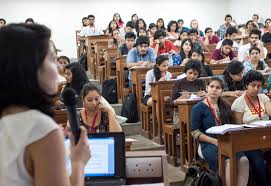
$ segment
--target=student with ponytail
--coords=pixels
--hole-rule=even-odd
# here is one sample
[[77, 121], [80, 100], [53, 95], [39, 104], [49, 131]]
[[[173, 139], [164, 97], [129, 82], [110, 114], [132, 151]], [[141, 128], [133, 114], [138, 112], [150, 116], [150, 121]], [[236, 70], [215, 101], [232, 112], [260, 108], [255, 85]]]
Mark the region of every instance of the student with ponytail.
[[156, 63], [154, 67], [154, 69], [148, 71], [146, 75], [145, 84], [145, 85], [144, 104], [150, 106], [152, 105], [151, 91], [151, 87], [150, 83], [157, 81], [164, 81], [172, 79], [172, 77], [171, 73], [167, 71], [169, 66], [169, 62], [168, 57], [164, 55], [161, 55], [156, 58]]

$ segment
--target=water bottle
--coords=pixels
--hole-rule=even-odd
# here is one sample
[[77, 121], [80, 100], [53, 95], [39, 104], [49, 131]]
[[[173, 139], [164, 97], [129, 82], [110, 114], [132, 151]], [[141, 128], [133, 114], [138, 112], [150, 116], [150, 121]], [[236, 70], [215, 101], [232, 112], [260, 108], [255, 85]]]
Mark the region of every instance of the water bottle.
[[173, 66], [173, 63], [172, 54], [169, 54], [169, 66]]

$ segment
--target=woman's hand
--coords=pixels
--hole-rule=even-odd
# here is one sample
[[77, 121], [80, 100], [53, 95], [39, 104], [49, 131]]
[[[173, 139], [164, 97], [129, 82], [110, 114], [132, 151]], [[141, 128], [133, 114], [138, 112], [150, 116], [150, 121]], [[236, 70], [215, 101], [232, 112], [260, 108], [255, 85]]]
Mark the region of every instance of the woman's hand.
[[243, 91], [235, 90], [237, 91], [232, 91], [231, 94], [232, 97], [238, 97], [242, 95], [243, 93]]
[[197, 96], [202, 97], [206, 97], [206, 92], [204, 91], [199, 91], [198, 93], [197, 91]]
[[102, 112], [106, 112], [107, 113], [111, 111], [112, 110], [108, 107], [110, 106], [104, 105], [101, 103], [99, 103], [97, 110], [101, 110]]
[[80, 136], [79, 140], [77, 144], [75, 144], [75, 139], [72, 133], [70, 131], [69, 134], [69, 138], [71, 142], [70, 150], [71, 154], [71, 160], [72, 164], [77, 164], [85, 166], [90, 158], [91, 156], [91, 154], [88, 142], [87, 133], [86, 129], [85, 128], [81, 126], [80, 129]]
[[166, 81], [166, 79], [164, 75], [163, 77], [162, 77], [157, 81]]
[[191, 93], [189, 92], [182, 92], [182, 95], [178, 98], [176, 99], [189, 99], [189, 98], [191, 95]]

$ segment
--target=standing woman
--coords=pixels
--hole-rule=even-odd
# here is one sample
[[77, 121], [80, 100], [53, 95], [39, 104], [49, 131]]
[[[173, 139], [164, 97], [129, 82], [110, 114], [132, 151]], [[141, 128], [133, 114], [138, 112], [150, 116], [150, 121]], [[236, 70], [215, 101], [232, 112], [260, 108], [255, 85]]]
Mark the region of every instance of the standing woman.
[[[244, 81], [247, 91], [241, 96], [234, 101], [231, 108], [234, 112], [235, 120], [237, 124], [249, 124], [255, 121], [265, 120], [269, 120], [269, 116], [271, 116], [271, 108], [270, 99], [264, 94], [260, 93], [263, 85], [265, 81], [263, 76], [260, 72], [254, 71], [249, 71], [244, 77]], [[250, 151], [246, 151], [245, 153], [249, 160], [253, 172], [255, 176], [256, 181], [256, 185], [266, 186], [270, 184], [270, 175], [267, 175], [265, 161], [263, 156], [263, 152], [260, 150], [254, 150]]]
[[113, 17], [113, 21], [114, 19], [117, 23], [119, 28], [118, 29], [123, 27], [124, 26], [124, 22], [123, 22], [119, 13], [115, 13]]
[[[217, 149], [218, 141], [215, 135], [207, 134], [206, 130], [214, 126], [225, 125], [223, 124], [233, 123], [234, 121], [230, 106], [227, 102], [224, 101], [221, 97], [223, 90], [223, 83], [221, 79], [214, 77], [210, 81], [207, 87], [207, 98], [192, 107], [191, 116], [191, 130], [192, 135], [199, 143], [198, 152], [199, 156], [208, 162], [209, 166], [213, 171], [217, 171], [218, 165], [218, 147]], [[243, 186], [247, 185], [249, 174], [249, 164], [247, 158], [243, 152], [239, 152], [237, 155], [237, 162], [238, 173], [237, 180], [238, 186]], [[229, 160], [226, 160], [226, 185], [230, 185], [229, 172], [230, 174]]]
[[164, 20], [161, 18], [159, 18], [156, 23], [157, 26], [157, 30], [161, 29], [166, 30], [165, 26], [164, 25]]
[[[50, 110], [52, 103], [53, 96], [58, 92], [56, 58], [56, 56], [52, 45], [49, 40], [51, 36], [51, 32], [47, 27], [36, 24], [10, 24], [5, 27], [0, 29], [0, 84], [1, 88], [0, 101], [0, 146], [1, 150], [0, 161], [0, 185], [41, 186], [50, 185], [73, 186], [84, 185], [84, 168], [90, 157], [90, 152], [85, 129], [81, 127], [81, 133], [79, 141], [76, 146], [73, 135], [70, 135], [71, 143], [71, 160], [72, 170], [70, 178], [68, 175], [65, 164], [65, 149], [63, 132], [51, 117], [52, 114]], [[16, 50], [16, 55], [13, 54]]]

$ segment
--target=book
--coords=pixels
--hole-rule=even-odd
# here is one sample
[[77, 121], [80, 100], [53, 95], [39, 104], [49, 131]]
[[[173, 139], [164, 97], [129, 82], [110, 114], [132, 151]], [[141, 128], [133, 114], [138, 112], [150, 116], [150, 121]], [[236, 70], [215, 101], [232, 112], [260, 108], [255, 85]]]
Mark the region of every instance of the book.
[[241, 130], [241, 129], [245, 127], [243, 125], [231, 124], [223, 124], [225, 125], [215, 126], [214, 126], [206, 130], [206, 133], [213, 134], [220, 134], [222, 135], [229, 131]]
[[271, 120], [258, 120], [260, 121], [256, 121], [249, 124], [252, 125], [256, 125], [254, 126], [264, 127], [271, 126]]

